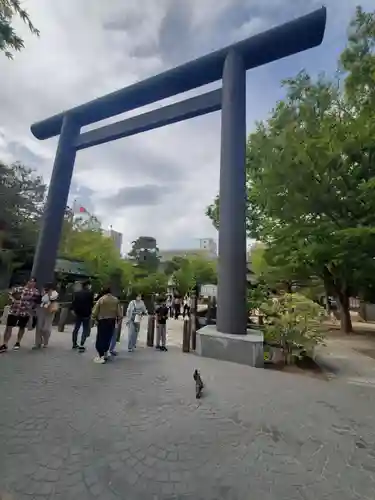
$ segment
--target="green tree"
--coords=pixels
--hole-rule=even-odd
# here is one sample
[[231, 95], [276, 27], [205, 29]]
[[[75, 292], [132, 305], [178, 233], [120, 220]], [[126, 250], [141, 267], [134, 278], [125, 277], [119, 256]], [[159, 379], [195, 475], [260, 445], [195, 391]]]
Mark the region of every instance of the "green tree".
[[172, 275], [176, 287], [181, 295], [190, 292], [196, 284], [213, 284], [217, 283], [217, 275], [216, 262], [211, 261], [199, 256], [193, 256], [188, 258], [184, 258], [179, 261], [179, 267]]
[[250, 260], [251, 262], [250, 267], [258, 281], [262, 282], [267, 285], [269, 289], [277, 289], [281, 288], [290, 293], [297, 282], [298, 273], [286, 256], [285, 257], [283, 262], [270, 262], [270, 248], [265, 246], [261, 247], [259, 246], [252, 249], [250, 255]]
[[37, 238], [40, 226], [40, 219], [43, 211], [46, 189], [46, 187], [41, 177], [32, 170], [19, 163], [15, 163], [8, 165], [0, 162], [0, 208], [1, 258], [5, 258], [16, 266], [31, 260], [34, 253]]
[[139, 268], [149, 272], [154, 273], [158, 270], [160, 262], [159, 251], [155, 238], [146, 236], [141, 236], [132, 242], [132, 248], [128, 255], [133, 259], [134, 262]]
[[375, 47], [375, 12], [368, 13], [363, 11], [362, 7], [358, 6], [355, 14], [349, 26], [348, 37], [348, 43], [340, 58], [340, 69], [346, 73], [345, 86], [346, 99], [354, 106], [357, 112], [365, 110], [373, 114], [375, 101], [375, 59], [374, 55]]
[[20, 0], [0, 0], [0, 51], [4, 52], [7, 57], [11, 59], [13, 58], [12, 51], [21, 51], [24, 47], [24, 41], [15, 31], [12, 25], [13, 20], [16, 16], [20, 17], [27, 26], [32, 34], [39, 36], [39, 31], [31, 22], [28, 12], [22, 8]]
[[75, 228], [69, 232], [68, 246], [65, 247], [65, 251], [62, 255], [69, 258], [84, 261], [90, 272], [99, 279], [102, 285], [120, 282], [121, 287], [126, 290], [130, 287], [134, 280], [134, 269], [132, 263], [121, 259], [118, 250], [111, 238], [106, 237], [101, 231], [84, 229], [82, 230]]
[[[374, 31], [374, 14], [365, 15], [359, 8], [351, 25], [348, 46], [341, 59], [341, 63], [348, 72], [344, 80], [346, 92], [342, 93], [338, 82], [321, 76], [314, 81], [305, 71], [283, 82], [287, 97], [278, 103], [267, 122], [258, 124], [257, 130], [249, 136], [247, 150], [248, 218], [249, 235], [262, 241], [268, 245], [266, 256], [269, 265], [280, 269], [287, 265], [296, 277], [316, 277], [322, 279], [328, 293], [335, 296], [340, 306], [342, 331], [350, 332], [352, 328], [349, 310], [349, 295], [357, 293], [368, 284], [368, 277], [374, 275], [375, 237], [375, 154], [374, 142], [375, 126], [373, 107], [368, 106], [373, 65]], [[365, 63], [365, 83], [361, 84], [361, 71], [353, 56], [360, 53]], [[217, 226], [218, 199], [207, 212]], [[363, 98], [356, 97], [356, 90], [362, 91]]]
[[183, 264], [186, 258], [178, 256], [174, 256], [170, 261], [165, 262], [164, 267], [164, 271], [167, 276], [171, 276], [174, 272], [178, 271]]
[[145, 295], [150, 296], [154, 294], [166, 294], [167, 288], [168, 278], [165, 273], [157, 272], [143, 276], [136, 276], [135, 279], [133, 289], [136, 293], [140, 293]]

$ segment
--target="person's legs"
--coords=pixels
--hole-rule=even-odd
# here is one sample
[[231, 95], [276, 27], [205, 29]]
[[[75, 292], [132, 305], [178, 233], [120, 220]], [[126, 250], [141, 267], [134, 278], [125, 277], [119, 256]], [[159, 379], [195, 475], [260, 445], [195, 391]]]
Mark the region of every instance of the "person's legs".
[[105, 326], [103, 322], [105, 320], [98, 320], [97, 325], [97, 332], [95, 348], [96, 348], [99, 358], [103, 358], [104, 356], [105, 351], [103, 345], [103, 340], [105, 333]]
[[123, 320], [121, 319], [118, 324], [116, 328], [116, 332], [117, 334], [116, 338], [117, 343], [119, 343], [121, 339], [121, 334], [123, 322]]
[[166, 324], [163, 324], [158, 326], [160, 326], [160, 328], [161, 346], [163, 350], [166, 350]]
[[4, 331], [3, 341], [0, 347], [0, 352], [6, 352], [8, 347], [8, 344], [12, 334], [13, 327], [17, 325], [18, 317], [12, 314], [8, 314], [6, 325], [5, 332]]
[[158, 323], [156, 326], [156, 348], [159, 349], [160, 349], [161, 335], [161, 325]]
[[115, 327], [110, 344], [109, 350], [112, 355], [116, 355], [117, 354], [116, 351], [117, 338], [118, 336], [117, 328]]
[[19, 316], [18, 319], [18, 324], [19, 328], [17, 338], [17, 340], [14, 346], [14, 349], [19, 349], [20, 345], [21, 342], [25, 332], [27, 325], [29, 321], [30, 317], [29, 315], [24, 315], [26, 316]]
[[44, 312], [42, 308], [37, 309], [37, 320], [35, 332], [35, 339], [34, 348], [36, 349], [41, 347], [43, 341], [43, 337], [44, 317]]
[[81, 318], [82, 326], [82, 331], [79, 349], [80, 353], [85, 351], [84, 343], [85, 345], [86, 340], [90, 335], [91, 324], [91, 320], [89, 316], [88, 318]]
[[72, 342], [73, 348], [76, 348], [78, 344], [77, 345], [78, 339], [78, 333], [82, 323], [83, 318], [79, 316], [76, 316], [74, 328], [72, 334]]
[[50, 338], [52, 330], [53, 319], [54, 317], [54, 313], [49, 313], [51, 312], [47, 311], [46, 310], [44, 323], [43, 327], [42, 334], [43, 347], [46, 348], [48, 345]]
[[140, 323], [134, 323], [134, 337], [133, 348], [136, 348], [137, 344], [138, 337], [140, 329]]
[[128, 327], [128, 351], [132, 351], [134, 347], [135, 326], [135, 325], [133, 321], [130, 321]]
[[105, 322], [105, 332], [103, 342], [103, 347], [105, 355], [107, 354], [110, 348], [112, 338], [116, 337], [115, 336], [115, 327], [116, 323], [115, 319], [106, 319]]

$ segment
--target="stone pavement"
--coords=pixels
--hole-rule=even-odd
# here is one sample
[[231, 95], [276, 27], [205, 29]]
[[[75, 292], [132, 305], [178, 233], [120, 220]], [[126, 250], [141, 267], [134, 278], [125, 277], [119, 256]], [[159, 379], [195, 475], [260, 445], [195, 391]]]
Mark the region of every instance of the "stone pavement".
[[322, 368], [337, 377], [341, 378], [350, 384], [370, 386], [375, 387], [375, 345], [374, 338], [367, 338], [363, 336], [352, 334], [353, 335], [328, 337], [325, 341], [325, 346], [318, 346], [315, 350], [315, 360]]
[[[371, 388], [352, 386], [336, 381], [329, 382], [262, 370], [185, 354], [173, 346], [166, 354], [141, 346], [132, 354], [122, 351], [116, 360], [106, 365], [94, 365], [92, 346], [83, 356], [71, 350], [69, 334], [54, 333], [50, 348], [36, 352], [30, 351], [30, 333], [22, 350], [0, 355], [0, 498], [15, 500], [35, 499], [73, 500], [161, 500], [248, 500], [331, 500], [374, 499], [375, 471], [375, 391]], [[192, 372], [196, 368], [200, 369], [206, 385], [205, 397], [199, 401], [195, 400]]]

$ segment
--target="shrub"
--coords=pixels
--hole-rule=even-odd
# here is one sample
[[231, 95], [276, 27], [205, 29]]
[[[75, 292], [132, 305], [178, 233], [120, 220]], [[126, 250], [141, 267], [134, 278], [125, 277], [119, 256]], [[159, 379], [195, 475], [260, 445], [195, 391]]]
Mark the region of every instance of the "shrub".
[[264, 337], [266, 342], [271, 343], [275, 343], [280, 346], [284, 353], [285, 363], [290, 364], [293, 358], [293, 350], [302, 346], [305, 351], [311, 350], [314, 346], [323, 342], [323, 334], [322, 323], [325, 317], [325, 310], [319, 305], [302, 295], [297, 293], [294, 294], [286, 293], [276, 298], [271, 298], [262, 304], [260, 308], [265, 317]]

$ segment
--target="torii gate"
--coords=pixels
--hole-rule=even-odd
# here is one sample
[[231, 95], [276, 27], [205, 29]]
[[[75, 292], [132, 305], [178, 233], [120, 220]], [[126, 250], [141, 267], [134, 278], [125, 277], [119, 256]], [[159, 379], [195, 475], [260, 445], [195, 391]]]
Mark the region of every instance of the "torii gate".
[[[75, 160], [76, 151], [216, 111], [221, 110], [221, 138], [218, 281], [217, 314], [217, 330], [222, 333], [237, 334], [246, 334], [247, 319], [246, 300], [246, 230], [245, 226], [246, 210], [245, 163], [246, 139], [246, 71], [319, 45], [323, 39], [326, 22], [326, 9], [322, 7], [314, 12], [282, 25], [112, 93], [33, 124], [31, 130], [34, 136], [41, 140], [60, 135], [40, 234], [34, 259], [32, 274], [42, 284], [52, 279]], [[88, 125], [216, 81], [222, 79], [222, 88], [81, 134], [81, 127]]]

